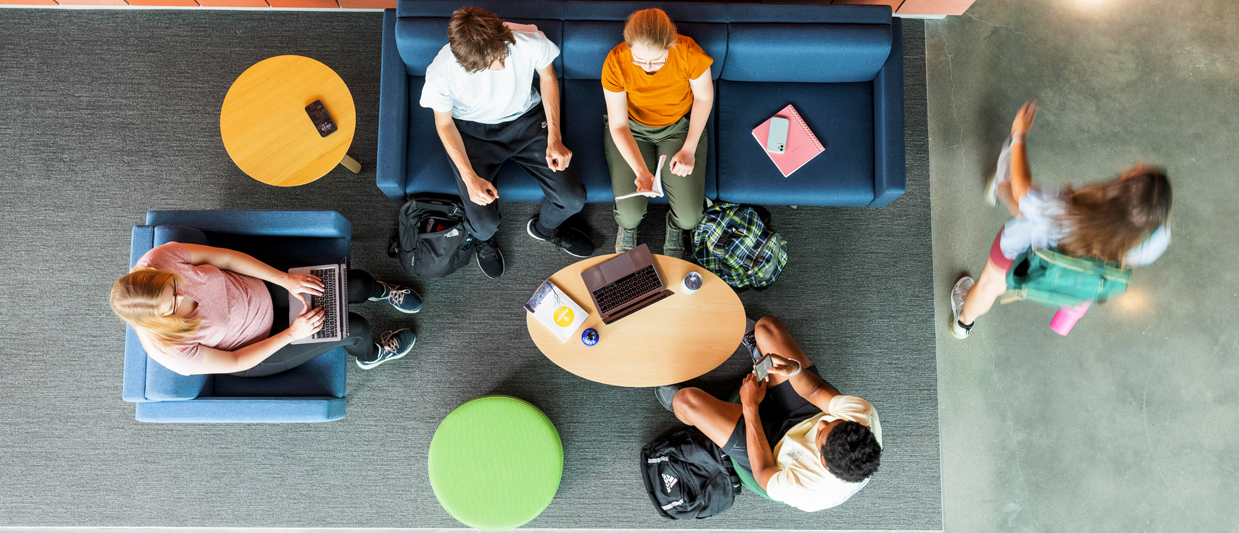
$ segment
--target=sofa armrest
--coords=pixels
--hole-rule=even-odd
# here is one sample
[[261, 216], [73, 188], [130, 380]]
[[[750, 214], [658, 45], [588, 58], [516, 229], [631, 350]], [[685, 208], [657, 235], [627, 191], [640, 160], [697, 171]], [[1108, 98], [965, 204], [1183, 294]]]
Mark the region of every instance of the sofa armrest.
[[206, 397], [192, 400], [168, 402], [145, 402], [136, 404], [136, 420], [144, 422], [177, 423], [304, 423], [323, 422], [341, 419], [345, 416], [346, 399], [327, 397], [272, 398], [262, 397], [229, 398]]
[[284, 236], [351, 239], [351, 223], [341, 215], [333, 211], [256, 211], [224, 210], [174, 211], [148, 211], [147, 216], [147, 225], [175, 225], [186, 226], [207, 232], [262, 236]]
[[904, 193], [906, 184], [903, 63], [902, 34], [901, 19], [895, 17], [892, 21], [892, 42], [890, 54], [873, 83], [874, 93], [875, 172], [874, 199], [869, 205], [873, 207], [885, 206]]
[[397, 17], [395, 9], [387, 9], [384, 14], [382, 41], [381, 76], [378, 145], [376, 169], [376, 184], [390, 199], [404, 201], [406, 189], [410, 98], [408, 76], [404, 62], [399, 53], [395, 38]]

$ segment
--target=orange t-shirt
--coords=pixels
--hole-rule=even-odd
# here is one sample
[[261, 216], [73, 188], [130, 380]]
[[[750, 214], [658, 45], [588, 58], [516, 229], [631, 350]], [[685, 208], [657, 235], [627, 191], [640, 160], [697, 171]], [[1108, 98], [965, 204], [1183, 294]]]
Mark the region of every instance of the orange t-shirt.
[[641, 124], [653, 127], [661, 127], [673, 124], [691, 111], [693, 96], [689, 81], [700, 77], [713, 61], [693, 39], [678, 34], [678, 42], [669, 50], [666, 64], [653, 74], [634, 64], [632, 53], [626, 43], [621, 43], [611, 50], [605, 61], [601, 77], [603, 88], [611, 92], [627, 92], [629, 117]]

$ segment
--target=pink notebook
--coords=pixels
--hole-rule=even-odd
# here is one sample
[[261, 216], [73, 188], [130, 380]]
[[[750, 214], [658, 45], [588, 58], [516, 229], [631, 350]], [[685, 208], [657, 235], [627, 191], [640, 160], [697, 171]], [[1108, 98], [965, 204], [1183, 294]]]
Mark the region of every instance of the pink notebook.
[[809, 161], [825, 150], [823, 146], [792, 105], [788, 105], [773, 116], [787, 118], [789, 122], [787, 142], [784, 153], [779, 154], [766, 151], [766, 141], [770, 127], [769, 119], [751, 131], [762, 151], [766, 153], [786, 178]]

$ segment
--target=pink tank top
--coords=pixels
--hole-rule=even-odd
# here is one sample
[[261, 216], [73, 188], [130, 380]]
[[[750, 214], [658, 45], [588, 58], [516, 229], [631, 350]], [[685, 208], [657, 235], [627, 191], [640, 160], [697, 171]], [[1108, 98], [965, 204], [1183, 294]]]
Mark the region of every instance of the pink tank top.
[[150, 356], [169, 369], [184, 375], [191, 374], [202, 361], [202, 347], [231, 351], [268, 338], [273, 320], [272, 299], [262, 280], [207, 265], [193, 265], [189, 251], [179, 243], [171, 242], [150, 250], [136, 264], [179, 275], [185, 282], [183, 286], [178, 285], [178, 292], [193, 299], [198, 305], [192, 316], [200, 317], [200, 326], [194, 342], [179, 345], [165, 346], [143, 339], [143, 344]]

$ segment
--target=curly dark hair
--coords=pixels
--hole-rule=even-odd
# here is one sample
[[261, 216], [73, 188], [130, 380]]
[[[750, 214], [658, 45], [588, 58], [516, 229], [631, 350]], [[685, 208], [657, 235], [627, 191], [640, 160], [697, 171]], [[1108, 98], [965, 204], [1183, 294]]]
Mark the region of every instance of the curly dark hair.
[[830, 472], [840, 479], [850, 482], [859, 482], [877, 472], [880, 464], [881, 447], [870, 429], [856, 422], [843, 421], [833, 428], [827, 436], [825, 442], [820, 451]]

